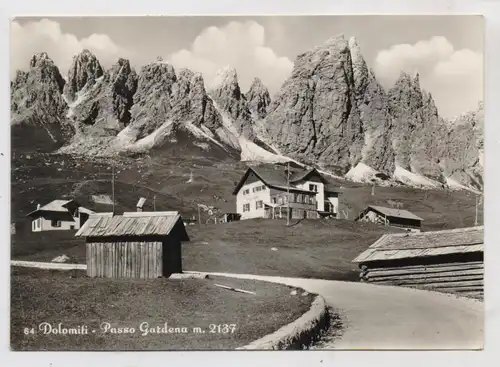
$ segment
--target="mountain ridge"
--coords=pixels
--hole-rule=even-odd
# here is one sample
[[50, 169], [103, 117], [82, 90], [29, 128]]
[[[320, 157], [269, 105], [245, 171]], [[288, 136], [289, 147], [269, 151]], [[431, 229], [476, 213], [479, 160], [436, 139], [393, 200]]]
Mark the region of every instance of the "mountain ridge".
[[18, 142], [27, 126], [46, 129], [48, 136], [58, 142], [48, 149], [72, 154], [91, 155], [105, 155], [123, 151], [145, 152], [162, 147], [173, 147], [181, 140], [201, 154], [209, 154], [216, 149], [219, 154], [240, 155], [242, 159], [269, 162], [290, 159], [360, 182], [397, 183], [402, 171], [406, 178], [420, 176], [445, 186], [450, 180], [475, 189], [482, 189], [483, 125], [482, 103], [477, 110], [462, 114], [452, 123], [441, 118], [431, 94], [421, 89], [418, 75], [411, 76], [403, 72], [393, 87], [385, 91], [364, 59], [356, 39], [339, 35], [329, 39], [326, 43], [297, 56], [292, 73], [272, 99], [261, 80], [256, 77], [246, 94], [241, 91], [236, 70], [228, 66], [217, 74], [217, 80], [207, 91], [202, 75], [187, 69], [175, 70], [173, 66], [158, 60], [143, 66], [137, 73], [128, 60], [120, 58], [109, 70], [105, 70], [94, 55], [87, 50], [75, 56], [65, 82], [56, 66], [46, 53], [34, 55], [28, 71], [19, 71], [11, 84], [11, 124], [17, 127]]

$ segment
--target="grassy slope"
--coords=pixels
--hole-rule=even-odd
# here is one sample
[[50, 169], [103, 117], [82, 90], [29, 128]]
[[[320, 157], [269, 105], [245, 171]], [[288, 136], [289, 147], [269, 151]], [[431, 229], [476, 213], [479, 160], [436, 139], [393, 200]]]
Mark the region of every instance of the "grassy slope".
[[358, 280], [357, 267], [350, 262], [383, 234], [393, 230], [369, 224], [343, 220], [306, 220], [299, 222], [292, 222], [292, 226], [286, 228], [285, 221], [256, 219], [217, 225], [208, 225], [200, 227], [191, 226], [187, 229], [192, 241], [183, 245], [183, 266], [187, 269], [192, 270], [259, 274], [346, 280]]
[[[294, 221], [292, 227], [286, 227], [284, 220], [262, 220], [258, 219], [214, 225], [188, 226], [187, 230], [191, 240], [183, 244], [183, 268], [187, 270], [278, 275], [297, 277], [313, 277], [329, 279], [350, 280], [358, 280], [357, 267], [350, 262], [383, 234], [394, 230], [369, 224], [343, 220], [305, 220], [298, 223]], [[13, 236], [12, 255], [14, 259], [38, 261], [50, 261], [57, 256], [65, 254], [75, 259], [79, 263], [85, 263], [85, 249], [84, 240], [75, 238], [66, 231], [29, 234]]]
[[[256, 281], [231, 279], [175, 280], [157, 279], [152, 281], [91, 279], [84, 277], [82, 272], [76, 272], [76, 278], [70, 278], [71, 272], [12, 268], [11, 306], [11, 347], [16, 350], [167, 350], [234, 349], [266, 335], [293, 321], [310, 308], [313, 296], [291, 295], [291, 289], [286, 286]], [[85, 325], [98, 331], [89, 335], [24, 335], [24, 328], [37, 327], [42, 321], [56, 325], [60, 322], [67, 327]], [[138, 329], [141, 322], [148, 322], [151, 326], [162, 325], [166, 322], [172, 327], [186, 327], [191, 331], [186, 334], [150, 334], [143, 337]], [[136, 333], [127, 335], [105, 334], [99, 332], [99, 325], [103, 322], [109, 322], [115, 327], [136, 327]], [[210, 333], [210, 324], [236, 324], [235, 333]], [[217, 283], [254, 291], [256, 295], [240, 293], [215, 287], [212, 283]], [[200, 327], [207, 331], [203, 334], [191, 333], [192, 327]]]
[[[281, 221], [245, 221], [220, 225], [204, 224], [208, 216], [202, 213], [202, 226], [191, 226], [187, 229], [193, 241], [183, 247], [185, 269], [237, 272], [255, 272], [296, 276], [314, 276], [335, 279], [353, 279], [355, 275], [351, 260], [383, 234], [388, 229], [345, 221], [306, 221], [287, 229]], [[235, 199], [231, 192], [246, 167], [244, 163], [211, 157], [180, 155], [170, 152], [171, 156], [152, 152], [149, 156], [123, 157], [116, 163], [117, 180], [116, 189], [118, 211], [133, 210], [139, 196], [148, 197], [145, 210], [152, 210], [152, 196], [157, 195], [157, 210], [179, 210], [186, 218], [196, 213], [196, 203], [218, 206], [222, 211], [234, 211]], [[63, 253], [73, 256], [83, 262], [85, 258], [83, 241], [74, 239], [71, 233], [54, 233], [35, 234], [29, 233], [29, 223], [23, 216], [35, 207], [36, 202], [44, 203], [59, 197], [72, 194], [85, 203], [91, 194], [110, 194], [111, 188], [108, 175], [111, 171], [109, 161], [97, 160], [90, 162], [62, 156], [32, 155], [29, 159], [18, 157], [13, 165], [12, 216], [17, 221], [18, 233], [13, 237], [12, 258], [48, 261]], [[370, 187], [338, 180], [337, 184], [341, 189], [340, 209], [348, 211], [350, 220], [367, 205], [374, 204], [389, 206], [391, 201], [401, 202], [404, 208], [424, 218], [424, 231], [474, 225], [475, 196], [468, 192], [425, 191], [409, 188], [377, 187], [372, 197]], [[192, 171], [193, 182], [187, 183]], [[482, 210], [478, 221], [482, 224]], [[279, 251], [270, 251], [275, 246]], [[111, 208], [98, 208], [103, 211]]]

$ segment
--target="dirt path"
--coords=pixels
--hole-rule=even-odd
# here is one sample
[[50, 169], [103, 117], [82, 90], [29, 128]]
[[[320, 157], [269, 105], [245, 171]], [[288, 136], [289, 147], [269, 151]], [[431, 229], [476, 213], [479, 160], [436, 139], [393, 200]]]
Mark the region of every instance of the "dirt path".
[[[322, 295], [328, 304], [340, 314], [344, 327], [341, 336], [337, 339], [326, 343], [323, 348], [346, 349], [480, 349], [484, 346], [484, 303], [477, 301], [433, 292], [416, 290], [400, 287], [381, 286], [359, 283], [315, 279], [289, 278], [243, 274], [215, 273], [204, 273], [233, 278], [262, 280], [300, 287], [310, 292]], [[40, 263], [25, 261], [11, 261], [11, 265], [70, 270], [69, 269], [86, 269], [84, 264], [66, 264]]]

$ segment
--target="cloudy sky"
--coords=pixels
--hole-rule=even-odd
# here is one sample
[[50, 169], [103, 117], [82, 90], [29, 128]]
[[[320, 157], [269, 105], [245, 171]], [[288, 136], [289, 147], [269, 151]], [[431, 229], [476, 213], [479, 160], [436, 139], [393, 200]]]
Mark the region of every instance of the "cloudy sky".
[[419, 72], [422, 87], [432, 93], [441, 114], [445, 117], [451, 117], [476, 107], [479, 100], [483, 100], [483, 19], [478, 16], [356, 16], [261, 17], [102, 17], [16, 18], [11, 25], [11, 76], [19, 69], [27, 69], [32, 53], [46, 51], [65, 75], [75, 54], [86, 48], [95, 53], [104, 67], [109, 67], [120, 57], [127, 57], [136, 68], [155, 60], [158, 56], [178, 67], [187, 67], [203, 73], [208, 87], [217, 70], [227, 65], [236, 68], [242, 89], [246, 91], [255, 76], [261, 78], [272, 94], [276, 92], [292, 71], [294, 59], [297, 55], [325, 42], [328, 38], [341, 33], [348, 37], [355, 36], [369, 67], [373, 68], [379, 80], [386, 89], [391, 87], [402, 69], [410, 73]]

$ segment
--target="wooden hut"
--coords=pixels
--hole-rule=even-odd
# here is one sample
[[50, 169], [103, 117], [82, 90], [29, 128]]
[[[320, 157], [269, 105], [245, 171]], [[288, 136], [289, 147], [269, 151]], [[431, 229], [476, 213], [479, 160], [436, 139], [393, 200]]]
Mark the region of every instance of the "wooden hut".
[[408, 211], [407, 210], [390, 208], [380, 206], [370, 205], [361, 212], [355, 220], [360, 221], [371, 222], [388, 226], [397, 227], [409, 230], [410, 231], [420, 232], [423, 219]]
[[353, 261], [358, 264], [361, 269], [360, 277], [361, 281], [379, 284], [396, 285], [412, 287], [457, 294], [479, 298], [483, 298], [483, 263], [484, 241], [484, 226], [418, 233], [388, 234], [384, 235]]
[[86, 253], [87, 275], [91, 277], [136, 278], [156, 278], [182, 272], [181, 247], [181, 242], [189, 241], [184, 224], [178, 212], [127, 212], [122, 215], [115, 215], [108, 213], [97, 214], [91, 215], [82, 228], [77, 232], [76, 237], [86, 237]]

